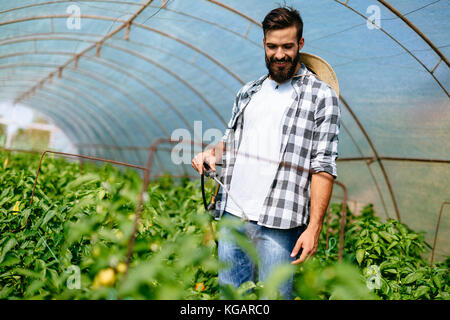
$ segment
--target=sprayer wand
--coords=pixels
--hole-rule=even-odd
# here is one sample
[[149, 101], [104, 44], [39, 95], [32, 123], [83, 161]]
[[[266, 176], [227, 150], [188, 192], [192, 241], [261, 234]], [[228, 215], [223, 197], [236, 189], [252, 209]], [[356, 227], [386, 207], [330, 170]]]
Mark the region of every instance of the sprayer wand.
[[204, 161], [203, 165], [205, 170], [203, 174], [208, 177], [216, 181], [223, 189], [241, 211], [243, 216], [243, 220], [245, 221], [249, 221], [249, 219], [242, 208], [235, 200], [230, 193], [228, 189], [225, 185], [223, 185], [217, 177], [217, 176], [216, 172], [214, 172], [206, 161]]

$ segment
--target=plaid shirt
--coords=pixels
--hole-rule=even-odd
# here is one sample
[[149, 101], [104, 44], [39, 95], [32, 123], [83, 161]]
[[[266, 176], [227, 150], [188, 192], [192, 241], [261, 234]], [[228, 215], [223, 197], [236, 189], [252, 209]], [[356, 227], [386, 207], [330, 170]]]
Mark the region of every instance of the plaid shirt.
[[[331, 87], [319, 79], [302, 63], [297, 73], [291, 80], [294, 90], [292, 97], [292, 103], [282, 121], [282, 133], [279, 164], [276, 175], [263, 204], [263, 208], [257, 224], [268, 227], [282, 229], [292, 228], [309, 223], [311, 170], [315, 172], [326, 171], [336, 179], [337, 175], [336, 165], [338, 138], [340, 122], [340, 112], [337, 95]], [[242, 87], [236, 96], [231, 118], [229, 122], [223, 139], [225, 146], [222, 157], [223, 161], [220, 177], [222, 183], [229, 189], [243, 129], [244, 111], [254, 93], [261, 89], [262, 82], [269, 76], [265, 75], [257, 80], [249, 82]], [[216, 220], [220, 219], [226, 208], [227, 194], [220, 188], [216, 201], [214, 216]]]

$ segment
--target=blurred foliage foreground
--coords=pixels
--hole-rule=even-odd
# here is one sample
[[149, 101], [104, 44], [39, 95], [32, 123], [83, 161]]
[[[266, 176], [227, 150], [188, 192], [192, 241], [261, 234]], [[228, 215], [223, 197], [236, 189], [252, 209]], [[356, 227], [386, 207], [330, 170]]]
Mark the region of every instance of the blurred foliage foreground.
[[[422, 256], [429, 247], [424, 240], [423, 234], [412, 231], [406, 225], [390, 220], [384, 223], [374, 216], [373, 208], [369, 204], [357, 217], [347, 210], [344, 257], [342, 262], [337, 261], [341, 204], [331, 204], [330, 220], [324, 223], [318, 253], [300, 266], [286, 265], [276, 270], [266, 282], [244, 283], [238, 290], [230, 287], [219, 288], [217, 277], [219, 266], [217, 258], [217, 237], [221, 222], [214, 221], [203, 209], [199, 181], [182, 180], [176, 184], [168, 175], [152, 182], [148, 190], [130, 264], [126, 264], [127, 249], [133, 230], [138, 194], [141, 187], [141, 179], [135, 171], [123, 171], [113, 167], [84, 164], [81, 173], [78, 162], [71, 162], [49, 156], [44, 160], [32, 206], [30, 200], [39, 157], [13, 154], [9, 160], [6, 153], [0, 153], [0, 299], [242, 299], [281, 298], [276, 287], [290, 274], [295, 273], [295, 299], [449, 299], [449, 260], [431, 266]], [[237, 239], [252, 257], [258, 258], [244, 238]], [[329, 230], [328, 247], [326, 235], [327, 226]]]

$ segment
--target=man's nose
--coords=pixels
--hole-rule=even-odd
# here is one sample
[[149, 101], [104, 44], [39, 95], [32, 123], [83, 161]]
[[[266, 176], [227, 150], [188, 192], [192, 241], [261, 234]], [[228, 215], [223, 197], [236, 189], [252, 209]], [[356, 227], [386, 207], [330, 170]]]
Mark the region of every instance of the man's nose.
[[274, 59], [275, 58], [276, 60], [280, 60], [284, 59], [285, 55], [285, 53], [283, 49], [282, 48], [278, 48], [275, 53]]

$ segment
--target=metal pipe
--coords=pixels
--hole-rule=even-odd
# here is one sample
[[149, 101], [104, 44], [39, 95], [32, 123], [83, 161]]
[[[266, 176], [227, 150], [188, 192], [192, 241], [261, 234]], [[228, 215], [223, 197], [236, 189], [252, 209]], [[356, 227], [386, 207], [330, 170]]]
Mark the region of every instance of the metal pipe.
[[[123, 23], [113, 30], [107, 34], [99, 41], [95, 44], [93, 44], [84, 49], [73, 57], [72, 57], [58, 68], [63, 68], [78, 59], [87, 52], [94, 48], [100, 46], [104, 42], [116, 34], [123, 29], [133, 21], [153, 0], [149, 0], [144, 4], [128, 19]], [[20, 101], [22, 96], [34, 91], [30, 90], [31, 91], [27, 91], [20, 95], [17, 101]], [[0, 26], [9, 22], [1, 22]], [[16, 20], [21, 22], [21, 19]], [[118, 21], [115, 18], [114, 21]], [[45, 80], [48, 77], [44, 77]]]
[[449, 62], [446, 57], [434, 44], [427, 36], [408, 19], [395, 8], [390, 4], [386, 1], [382, 0], [376, 0], [379, 2], [397, 16], [403, 21], [415, 32], [424, 40], [447, 65], [447, 67], [450, 67]]
[[[86, 36], [86, 34], [73, 32], [64, 32], [52, 33], [48, 32], [44, 33], [40, 32], [41, 33], [30, 33], [25, 36], [17, 36], [0, 39], [0, 45], [29, 41], [44, 40], [58, 40], [79, 41], [91, 43], [95, 42], [95, 39], [91, 40], [87, 40], [74, 37], [74, 35], [79, 36]], [[150, 44], [137, 41], [115, 38], [116, 43], [119, 42], [124, 42], [127, 44], [132, 44], [160, 52], [165, 56], [169, 56], [181, 61], [184, 63], [189, 65], [198, 70], [202, 73], [210, 77], [220, 84], [222, 87], [227, 89], [230, 93], [235, 94], [234, 89], [230, 88], [227, 84], [206, 69], [182, 57], [177, 55], [170, 51], [157, 47], [153, 46]], [[104, 35], [98, 34], [90, 33], [87, 35], [94, 37], [101, 37]], [[110, 43], [103, 43], [103, 46], [109, 47], [113, 47]], [[113, 46], [120, 51], [123, 48], [119, 46]], [[138, 52], [137, 50], [127, 49], [133, 52]]]
[[434, 258], [435, 249], [436, 245], [438, 232], [440, 225], [441, 218], [444, 206], [450, 204], [450, 201], [444, 201], [441, 205], [437, 223], [435, 233], [432, 250], [432, 253], [430, 262], [430, 266], [432, 266]]
[[86, 159], [90, 160], [99, 161], [120, 165], [142, 170], [146, 171], [148, 170], [144, 167], [139, 166], [123, 162], [121, 162], [114, 160], [100, 158], [77, 154], [68, 153], [48, 150], [45, 150], [41, 155], [36, 175], [34, 184], [30, 201], [30, 205], [32, 205], [36, 186], [38, 177], [40, 170], [41, 164], [44, 156], [48, 153], [65, 156], [68, 157], [77, 157], [82, 159]]
[[[378, 29], [385, 34], [396, 43], [412, 57], [430, 74], [437, 84], [438, 84], [448, 97], [450, 97], [449, 93], [448, 92], [441, 82], [437, 79], [433, 72], [427, 68], [423, 62], [399, 41], [388, 32], [385, 30], [380, 26], [378, 26], [379, 27]], [[367, 21], [372, 22], [363, 14], [351, 7], [346, 4], [348, 3], [342, 3], [342, 2], [338, 0], [333, 0], [336, 2], [342, 5], [361, 17], [362, 18]]]
[[[38, 101], [39, 104], [34, 104], [32, 108], [47, 115], [51, 118], [58, 122], [62, 122], [62, 127], [70, 131], [69, 132], [65, 131], [70, 137], [73, 141], [78, 141], [79, 137], [83, 137], [85, 140], [90, 141], [95, 140], [94, 137], [99, 139], [103, 141], [100, 135], [95, 131], [95, 127], [86, 126], [85, 121], [80, 121], [79, 117], [74, 114], [71, 110], [65, 110], [62, 116], [61, 113], [61, 109], [54, 107], [49, 109], [48, 106], [54, 100], [52, 96], [41, 97], [42, 92], [37, 92], [33, 97], [33, 101]], [[71, 121], [65, 121], [68, 116]], [[79, 130], [78, 126], [82, 127], [83, 130]], [[72, 122], [74, 122], [76, 126], [72, 126]], [[62, 102], [63, 105], [66, 105], [66, 102]], [[42, 103], [39, 102], [42, 98]], [[98, 151], [94, 148], [95, 152]], [[60, 104], [61, 102], [55, 102]]]
[[347, 189], [345, 185], [341, 182], [335, 180], [334, 183], [341, 187], [343, 190], [343, 200], [341, 216], [340, 221], [339, 243], [338, 260], [338, 261], [342, 261], [343, 257], [344, 247], [344, 243], [345, 229], [346, 221], [347, 201]]
[[390, 181], [383, 164], [373, 143], [369, 136], [356, 115], [355, 114], [346, 101], [341, 95], [340, 99], [344, 104], [346, 108], [358, 126], [365, 137], [374, 155], [377, 160], [388, 188], [394, 207], [397, 218], [397, 220], [401, 222], [400, 215], [400, 214], [394, 194], [391, 186]]

